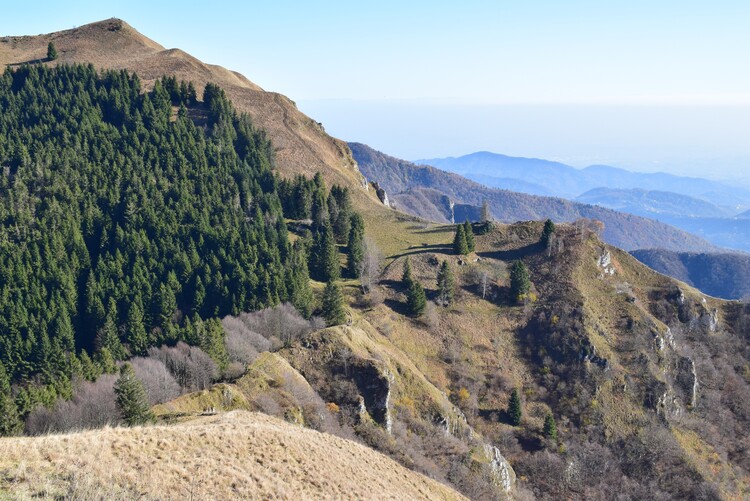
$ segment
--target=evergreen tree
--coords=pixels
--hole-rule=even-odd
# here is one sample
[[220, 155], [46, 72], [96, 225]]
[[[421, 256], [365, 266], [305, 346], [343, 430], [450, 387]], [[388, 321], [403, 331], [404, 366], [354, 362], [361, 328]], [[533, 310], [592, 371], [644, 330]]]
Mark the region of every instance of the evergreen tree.
[[405, 290], [408, 290], [411, 285], [413, 280], [411, 266], [409, 257], [406, 257], [404, 262], [401, 283]]
[[124, 360], [127, 355], [119, 337], [119, 331], [117, 323], [117, 314], [116, 303], [114, 299], [110, 298], [104, 325], [99, 332], [99, 350], [106, 349], [115, 360]]
[[510, 288], [511, 298], [516, 301], [521, 301], [528, 293], [530, 289], [530, 281], [528, 269], [524, 263], [520, 260], [514, 262], [511, 268], [510, 277]]
[[10, 380], [3, 364], [0, 361], [0, 437], [5, 436], [11, 436], [20, 434], [23, 429], [23, 425], [18, 415], [18, 409], [12, 397], [11, 392]]
[[317, 280], [322, 282], [335, 281], [340, 277], [340, 266], [338, 250], [336, 246], [334, 236], [330, 224], [325, 223], [321, 230], [315, 233], [313, 245], [311, 252], [311, 265], [310, 274]]
[[464, 228], [464, 232], [467, 244], [468, 252], [475, 252], [475, 241], [473, 232], [473, 228], [471, 224], [468, 219], [463, 224]]
[[407, 292], [407, 309], [410, 315], [416, 317], [420, 316], [424, 311], [426, 307], [426, 297], [424, 289], [420, 282], [417, 280], [411, 280]]
[[557, 429], [555, 420], [552, 414], [550, 413], [546, 415], [544, 423], [543, 432], [545, 437], [551, 440], [557, 440]]
[[359, 273], [364, 256], [364, 220], [358, 213], [354, 213], [351, 218], [347, 251], [347, 269], [351, 277], [359, 277]]
[[333, 226], [334, 233], [338, 242], [343, 244], [347, 242], [350, 235], [352, 220], [354, 213], [348, 188], [335, 185], [331, 188], [330, 197], [336, 201], [336, 205], [338, 212], [335, 218], [331, 213], [331, 222]]
[[455, 254], [460, 255], [465, 255], [469, 253], [469, 252], [464, 225], [460, 224], [456, 226], [456, 232], [454, 237], [453, 248]]
[[126, 326], [127, 338], [132, 355], [145, 355], [147, 349], [149, 344], [148, 336], [144, 325], [143, 310], [139, 302], [135, 301], [130, 305]]
[[47, 51], [47, 59], [51, 61], [57, 59], [58, 55], [55, 44], [53, 42], [49, 42], [48, 44]]
[[551, 219], [546, 219], [540, 241], [542, 245], [546, 248], [549, 246], [552, 236], [555, 231], [555, 225]]
[[135, 426], [155, 422], [155, 416], [151, 410], [146, 392], [140, 380], [138, 380], [132, 367], [129, 363], [125, 363], [120, 370], [120, 375], [115, 383], [114, 390], [116, 396], [116, 400], [124, 421], [130, 426]]
[[344, 306], [344, 300], [339, 287], [335, 281], [329, 281], [324, 290], [322, 305], [322, 314], [328, 326], [340, 325], [346, 322], [346, 312]]
[[314, 300], [313, 292], [311, 288], [307, 262], [306, 251], [301, 241], [297, 241], [293, 246], [291, 262], [288, 273], [288, 282], [287, 289], [291, 291], [290, 302], [305, 318], [309, 318], [312, 313]]
[[518, 390], [514, 388], [511, 395], [508, 406], [507, 412], [510, 419], [511, 424], [518, 427], [521, 423], [522, 417], [522, 410], [521, 403], [519, 395]]
[[437, 276], [438, 294], [438, 298], [441, 304], [445, 306], [451, 304], [454, 298], [455, 286], [455, 280], [453, 272], [447, 261], [444, 260], [441, 265], [440, 269]]

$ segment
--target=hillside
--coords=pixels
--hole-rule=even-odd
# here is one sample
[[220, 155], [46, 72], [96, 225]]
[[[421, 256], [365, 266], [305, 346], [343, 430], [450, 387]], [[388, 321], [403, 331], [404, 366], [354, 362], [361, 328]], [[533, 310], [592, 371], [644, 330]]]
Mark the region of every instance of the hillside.
[[[531, 222], [497, 226], [488, 234], [476, 235], [477, 251], [465, 258], [449, 251], [454, 228], [437, 225], [413, 231], [434, 237], [435, 244], [411, 247], [384, 269], [377, 288], [383, 299], [362, 302], [352, 290], [352, 324], [311, 332], [285, 348], [260, 355], [237, 382], [179, 398], [156, 408], [164, 419], [188, 419], [204, 410], [258, 409], [307, 426], [343, 435], [350, 433], [403, 464], [451, 484], [470, 498], [483, 499], [510, 493], [542, 499], [743, 499], [750, 493], [747, 430], [750, 425], [750, 377], [746, 347], [750, 310], [739, 303], [719, 301], [648, 269], [625, 252], [603, 244], [593, 233], [568, 226], [558, 226], [548, 250], [538, 244], [542, 224]], [[406, 314], [401, 276], [405, 258], [410, 257], [413, 277], [425, 286], [429, 300], [437, 297], [436, 270], [445, 259], [457, 275], [456, 297], [449, 307], [430, 306], [424, 315], [415, 319]], [[514, 260], [523, 260], [529, 271], [532, 294], [520, 302], [509, 296], [509, 271]], [[506, 410], [513, 388], [522, 393], [522, 424], [514, 427]], [[557, 439], [544, 436], [544, 421], [549, 414], [557, 421]], [[564, 473], [570, 463], [579, 465], [573, 478]], [[487, 274], [487, 288], [482, 287], [482, 275]], [[496, 478], [494, 490], [486, 479]]]
[[[242, 75], [219, 66], [204, 63], [179, 49], [167, 49], [146, 37], [122, 20], [110, 19], [54, 33], [34, 36], [5, 36], [0, 39], [0, 66], [41, 62], [47, 65], [78, 63], [90, 63], [101, 69], [125, 69], [138, 74], [147, 89], [159, 78], [166, 75], [194, 83], [199, 96], [207, 82], [221, 85], [238, 110], [250, 114], [255, 125], [266, 130], [274, 145], [278, 170], [290, 176], [300, 172], [310, 176], [319, 171], [323, 173], [328, 183], [362, 187], [362, 179], [345, 143], [327, 135], [321, 125], [299, 111], [293, 101], [281, 94], [265, 91]], [[46, 62], [46, 48], [50, 41], [55, 43], [59, 56], [55, 62]]]
[[652, 249], [648, 250], [643, 249], [631, 252], [637, 259], [655, 270], [678, 279], [699, 289], [707, 294], [724, 299], [747, 299], [750, 295], [750, 256], [746, 254], [732, 253], [683, 253]]
[[380, 499], [466, 499], [447, 487], [406, 469], [392, 460], [357, 443], [296, 426], [263, 414], [237, 411], [174, 425], [143, 428], [118, 428], [32, 438], [0, 439], [0, 497], [11, 494], [14, 499], [53, 498], [126, 500], [135, 498], [149, 500], [206, 499], [339, 499], [366, 498], [377, 492]]
[[579, 169], [557, 162], [531, 158], [512, 157], [488, 152], [478, 152], [459, 157], [419, 160], [415, 163], [431, 165], [442, 169], [461, 174], [471, 179], [479, 180], [488, 186], [505, 188], [503, 177], [538, 185], [550, 191], [553, 195], [571, 199], [575, 198], [586, 192], [596, 188], [657, 190], [690, 196], [718, 206], [733, 208], [750, 206], [750, 192], [743, 188], [705, 179], [677, 176], [664, 173], [640, 173], [603, 165], [596, 165]]
[[506, 222], [522, 220], [536, 220], [550, 218], [559, 222], [571, 222], [581, 218], [598, 220], [604, 223], [603, 239], [611, 244], [627, 250], [657, 247], [673, 250], [692, 250], [700, 252], [715, 249], [711, 244], [702, 239], [656, 221], [595, 206], [568, 201], [559, 198], [541, 197], [486, 187], [457, 175], [428, 166], [421, 166], [380, 153], [362, 144], [350, 143], [350, 148], [363, 174], [370, 180], [378, 182], [401, 207], [408, 212], [429, 219], [437, 214], [442, 214], [440, 221], [447, 222], [451, 220], [451, 215], [442, 204], [428, 203], [436, 197], [426, 194], [423, 189], [428, 188], [446, 195], [452, 202], [478, 207], [486, 200], [496, 220]]
[[[360, 181], [358, 172], [324, 164], [321, 176], [292, 177], [310, 167], [293, 161], [273, 169], [274, 135], [249, 122], [214, 84], [198, 98], [176, 80], [161, 79], [144, 94], [139, 77], [121, 71], [99, 74], [88, 66], [59, 66], [42, 63], [5, 72], [0, 80], [0, 189], [0, 435], [37, 434], [37, 438], [0, 437], [0, 496], [77, 498], [268, 498], [285, 495], [285, 479], [292, 498], [451, 498], [454, 490], [471, 499], [744, 499], [750, 496], [750, 305], [716, 299], [646, 267], [629, 254], [600, 240], [601, 226], [591, 221], [556, 225], [543, 244], [543, 221], [468, 225], [477, 247], [460, 256], [453, 249], [457, 226], [431, 222], [386, 208]], [[430, 167], [417, 167], [355, 144], [383, 173], [381, 186], [446, 218], [475, 215], [483, 199], [494, 203], [498, 220], [589, 217], [606, 221], [603, 237], [630, 245], [659, 240], [674, 248], [708, 245], [659, 223], [592, 206], [489, 189]], [[81, 40], [132, 42], [134, 55], [156, 49], [121, 23], [84, 26]], [[133, 406], [118, 397], [126, 374], [132, 400], [159, 420], [156, 426], [124, 428]], [[391, 458], [392, 462], [352, 442], [357, 441]], [[261, 411], [280, 420], [233, 411]], [[417, 311], [419, 291], [424, 291], [424, 311]], [[104, 430], [61, 435], [90, 427]]]

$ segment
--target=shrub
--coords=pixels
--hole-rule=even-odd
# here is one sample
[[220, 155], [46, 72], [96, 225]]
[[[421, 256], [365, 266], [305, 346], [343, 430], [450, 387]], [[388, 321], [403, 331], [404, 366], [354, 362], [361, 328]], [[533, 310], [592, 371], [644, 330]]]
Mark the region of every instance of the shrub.
[[[243, 353], [247, 354], [248, 342], [258, 353], [272, 350], [275, 345], [288, 345], [312, 331], [322, 328], [320, 319], [306, 320], [290, 303], [285, 303], [251, 313], [243, 313], [236, 317], [227, 316], [222, 322], [227, 332], [227, 348], [230, 349], [231, 342], [237, 350], [234, 356], [239, 356]], [[232, 341], [228, 341], [230, 337], [234, 337]], [[244, 361], [238, 357], [236, 361]], [[237, 339], [239, 338], [246, 338], [246, 340]], [[265, 338], [265, 343], [261, 338]], [[230, 352], [230, 360], [232, 356]]]
[[155, 405], [172, 400], [181, 394], [181, 390], [180, 386], [174, 377], [169, 371], [163, 361], [156, 358], [137, 357], [130, 361], [137, 378], [140, 380], [148, 396], [149, 404]]
[[211, 386], [212, 382], [218, 378], [219, 372], [216, 363], [204, 352], [199, 348], [190, 346], [180, 341], [175, 347], [163, 346], [159, 348], [151, 348], [148, 356], [162, 361], [181, 387], [191, 391], [207, 389]]
[[98, 378], [96, 382], [79, 382], [76, 386], [72, 400], [59, 399], [53, 408], [39, 407], [32, 411], [26, 419], [26, 433], [36, 435], [54, 432], [58, 433], [84, 429], [100, 428], [109, 425], [115, 425], [121, 423], [121, 415], [115, 399], [114, 386], [117, 376], [106, 374]]

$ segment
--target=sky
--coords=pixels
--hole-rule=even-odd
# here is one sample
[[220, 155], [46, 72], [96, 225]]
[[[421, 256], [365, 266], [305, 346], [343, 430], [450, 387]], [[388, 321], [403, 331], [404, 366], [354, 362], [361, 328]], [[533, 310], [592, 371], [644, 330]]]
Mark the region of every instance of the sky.
[[167, 48], [179, 47], [202, 60], [239, 71], [264, 88], [286, 94], [337, 138], [367, 143], [384, 152], [407, 159], [456, 156], [480, 150], [563, 161], [578, 166], [602, 162], [643, 171], [657, 170], [737, 179], [750, 169], [750, 64], [746, 64], [750, 38], [750, 2], [718, 0], [541, 1], [337, 1], [153, 2], [133, 1], [3, 2], [0, 35], [39, 34], [117, 16]]

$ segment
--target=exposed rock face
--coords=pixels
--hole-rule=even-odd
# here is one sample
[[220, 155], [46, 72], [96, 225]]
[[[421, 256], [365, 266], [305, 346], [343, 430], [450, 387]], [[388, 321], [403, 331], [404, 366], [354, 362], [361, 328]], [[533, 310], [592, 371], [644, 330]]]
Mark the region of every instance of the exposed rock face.
[[391, 206], [388, 196], [385, 190], [386, 189], [381, 188], [379, 184], [377, 182], [373, 182], [372, 184], [374, 189], [376, 190], [376, 193], [381, 202], [386, 206], [389, 207]]
[[718, 318], [718, 313], [716, 309], [710, 311], [706, 311], [701, 315], [700, 319], [701, 325], [708, 329], [709, 332], [716, 332], [718, 328], [719, 323]]
[[469, 425], [465, 416], [460, 409], [453, 407], [452, 411], [456, 418], [445, 416], [438, 417], [438, 421], [445, 427], [446, 434], [469, 442], [473, 442], [481, 446], [487, 461], [487, 472], [493, 484], [507, 494], [511, 494], [517, 480], [515, 472], [510, 464], [498, 448], [489, 443], [485, 442]]
[[612, 257], [610, 251], [605, 248], [600, 255], [597, 262], [597, 266], [602, 270], [602, 275], [615, 275], [615, 269], [612, 263]]
[[692, 358], [688, 357], [680, 357], [676, 363], [675, 372], [675, 381], [674, 385], [676, 390], [681, 393], [684, 404], [690, 408], [694, 408], [697, 402], [698, 382], [695, 364]]
[[352, 367], [352, 376], [361, 395], [360, 406], [360, 416], [365, 412], [376, 422], [384, 427], [391, 434], [392, 420], [390, 409], [391, 388], [393, 381], [393, 375], [386, 369], [379, 369], [373, 361], [365, 360]]
[[489, 444], [485, 444], [484, 447], [485, 454], [490, 458], [489, 466], [494, 484], [502, 489], [505, 493], [510, 493], [516, 481], [516, 476], [514, 470], [508, 462], [502, 455], [497, 447], [492, 446]]

